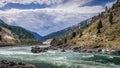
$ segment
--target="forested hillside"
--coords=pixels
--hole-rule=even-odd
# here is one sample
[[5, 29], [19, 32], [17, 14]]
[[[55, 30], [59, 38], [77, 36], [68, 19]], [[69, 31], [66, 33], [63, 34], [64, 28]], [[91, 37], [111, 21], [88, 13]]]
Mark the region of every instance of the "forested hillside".
[[0, 21], [0, 26], [8, 29], [11, 30], [15, 37], [15, 34], [17, 38], [18, 37], [20, 39], [34, 39], [34, 36], [28, 31], [22, 28], [21, 27], [8, 25], [1, 20]]
[[23, 28], [16, 26], [12, 26], [5, 23], [1, 20], [0, 21], [0, 42], [1, 44], [0, 45], [3, 45], [8, 43], [9, 44], [41, 44], [41, 42], [36, 40], [36, 39], [33, 34], [29, 31]]

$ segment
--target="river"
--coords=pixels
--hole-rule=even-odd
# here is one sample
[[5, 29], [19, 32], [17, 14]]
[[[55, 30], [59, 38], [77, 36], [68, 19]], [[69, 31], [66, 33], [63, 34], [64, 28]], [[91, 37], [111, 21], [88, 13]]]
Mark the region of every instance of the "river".
[[[37, 68], [120, 68], [120, 56], [112, 55], [98, 54], [84, 53], [80, 53], [71, 51], [61, 52], [61, 50], [50, 50], [44, 53], [34, 54], [30, 52], [32, 51], [30, 51], [32, 46], [27, 46], [23, 47], [1, 47], [0, 50], [0, 60], [4, 60], [15, 61], [19, 62], [30, 63], [36, 65]], [[40, 46], [43, 47], [45, 46]]]

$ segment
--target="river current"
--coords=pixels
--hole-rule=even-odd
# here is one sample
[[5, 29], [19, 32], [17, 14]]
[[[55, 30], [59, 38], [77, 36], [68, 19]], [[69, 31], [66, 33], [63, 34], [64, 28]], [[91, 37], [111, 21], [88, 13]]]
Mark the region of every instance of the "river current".
[[[5, 60], [12, 61], [21, 62], [28, 63], [36, 65], [37, 68], [120, 68], [120, 56], [113, 55], [97, 54], [85, 53], [81, 53], [70, 51], [70, 50], [65, 52], [61, 52], [61, 50], [50, 50], [46, 52], [42, 53], [34, 54], [30, 52], [32, 51], [30, 51], [32, 46], [26, 46], [24, 47], [1, 47], [0, 50], [0, 60]], [[45, 46], [40, 46], [43, 47]]]

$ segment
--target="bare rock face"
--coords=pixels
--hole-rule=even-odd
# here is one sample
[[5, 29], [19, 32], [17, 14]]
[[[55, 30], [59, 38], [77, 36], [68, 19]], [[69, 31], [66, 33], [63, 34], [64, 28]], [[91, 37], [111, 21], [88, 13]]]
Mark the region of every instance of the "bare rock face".
[[27, 64], [20, 62], [16, 62], [4, 60], [0, 61], [0, 68], [37, 68], [35, 66], [31, 64]]

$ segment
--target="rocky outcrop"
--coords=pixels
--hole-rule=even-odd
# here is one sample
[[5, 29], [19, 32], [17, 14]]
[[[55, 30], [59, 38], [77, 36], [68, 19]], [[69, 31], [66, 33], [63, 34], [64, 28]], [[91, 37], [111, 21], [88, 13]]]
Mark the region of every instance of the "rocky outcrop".
[[36, 68], [34, 65], [22, 63], [23, 62], [16, 62], [4, 60], [3, 60], [1, 61], [0, 62], [0, 68]]

